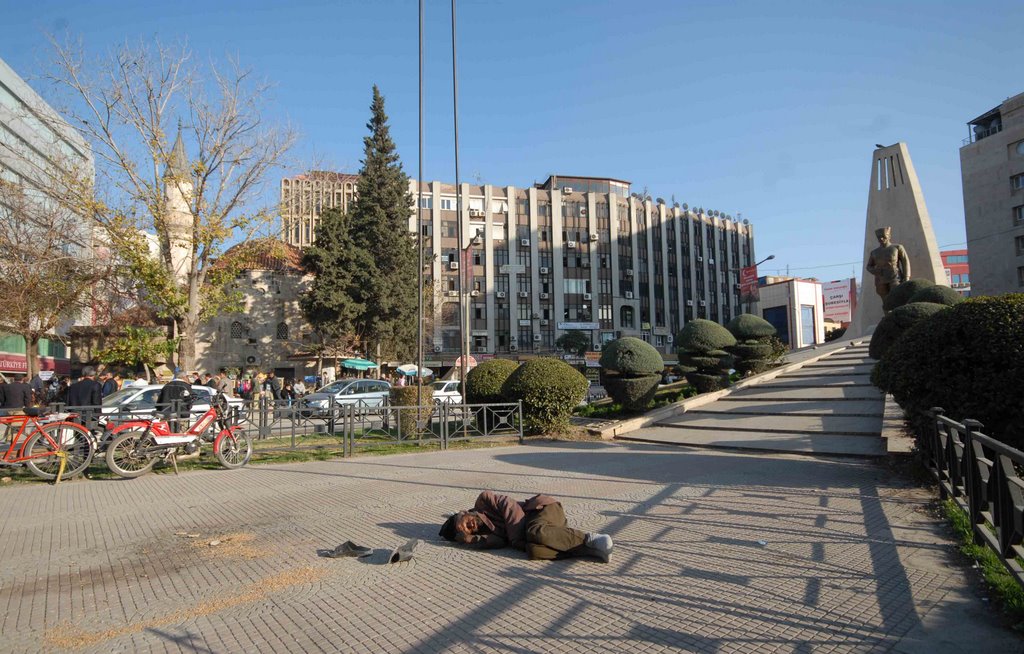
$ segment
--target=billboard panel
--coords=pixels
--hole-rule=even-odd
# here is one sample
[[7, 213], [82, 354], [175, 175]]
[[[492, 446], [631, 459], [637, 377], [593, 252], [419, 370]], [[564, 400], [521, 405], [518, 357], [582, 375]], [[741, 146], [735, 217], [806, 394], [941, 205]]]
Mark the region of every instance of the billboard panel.
[[851, 322], [855, 307], [855, 279], [848, 279], [822, 283], [823, 305], [824, 319], [835, 322], [846, 323]]

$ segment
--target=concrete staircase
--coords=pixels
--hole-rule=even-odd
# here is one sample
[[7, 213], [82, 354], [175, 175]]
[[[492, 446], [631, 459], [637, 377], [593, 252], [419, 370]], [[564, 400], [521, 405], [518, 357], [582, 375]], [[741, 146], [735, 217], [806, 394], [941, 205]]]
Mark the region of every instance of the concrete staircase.
[[873, 365], [865, 343], [848, 346], [756, 385], [733, 391], [712, 402], [677, 415], [668, 416], [638, 430], [616, 435], [616, 439], [684, 445], [797, 453], [877, 457], [886, 455], [886, 445], [881, 435], [886, 402], [883, 393], [871, 385], [870, 375]]

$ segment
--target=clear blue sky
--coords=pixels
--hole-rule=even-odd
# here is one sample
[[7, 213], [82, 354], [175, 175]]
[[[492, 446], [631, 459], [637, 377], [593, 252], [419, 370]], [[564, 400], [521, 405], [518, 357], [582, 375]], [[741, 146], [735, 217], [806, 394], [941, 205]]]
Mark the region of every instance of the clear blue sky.
[[[458, 13], [461, 167], [464, 181], [524, 186], [553, 173], [623, 178], [659, 197], [742, 215], [754, 222], [758, 256], [777, 255], [761, 272], [777, 268], [829, 280], [859, 273], [870, 163], [874, 143], [908, 142], [941, 246], [961, 246], [965, 239], [958, 150], [967, 132], [965, 122], [1024, 89], [1018, 65], [1024, 60], [1024, 2], [681, 2], [522, 1], [505, 3], [462, 0]], [[273, 114], [296, 125], [304, 136], [295, 160], [322, 159], [330, 168], [358, 170], [372, 83], [381, 86], [405, 170], [415, 177], [417, 162], [417, 1], [409, 0], [290, 2], [188, 2], [1, 0], [0, 56], [24, 77], [32, 78], [48, 56], [45, 32], [66, 30], [81, 35], [87, 48], [100, 52], [125, 39], [188, 40], [198, 55], [215, 59], [234, 54], [277, 86]], [[453, 181], [450, 2], [427, 1], [427, 126], [425, 178]]]

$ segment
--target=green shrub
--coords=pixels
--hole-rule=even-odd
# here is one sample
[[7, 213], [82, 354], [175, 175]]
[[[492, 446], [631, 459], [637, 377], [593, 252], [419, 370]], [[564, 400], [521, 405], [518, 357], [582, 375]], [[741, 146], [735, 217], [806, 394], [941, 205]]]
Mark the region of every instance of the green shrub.
[[971, 298], [921, 321], [906, 331], [888, 350], [873, 371], [872, 382], [891, 393], [913, 421], [918, 422], [931, 407], [942, 407], [950, 418], [959, 421], [968, 418], [979, 420], [984, 426], [982, 432], [1019, 449], [1024, 443], [1024, 405], [1021, 401], [1021, 391], [1024, 387], [1024, 294], [1008, 294], [1003, 296]]
[[712, 321], [701, 319], [696, 319], [686, 324], [677, 337], [677, 351], [680, 363], [679, 368], [686, 376], [687, 381], [701, 393], [717, 390], [729, 386], [728, 372], [734, 357], [724, 349], [736, 346], [736, 339], [726, 328]]
[[752, 314], [741, 314], [728, 323], [727, 328], [737, 340], [736, 344], [726, 349], [735, 356], [734, 366], [741, 375], [754, 374], [767, 370], [771, 365], [770, 358], [773, 352], [773, 346], [766, 340], [777, 335], [775, 327], [765, 320]]
[[[417, 435], [416, 419], [428, 419], [434, 408], [431, 386], [407, 386], [403, 387], [392, 387], [390, 397], [392, 406], [409, 407], [411, 408], [397, 410], [398, 415], [400, 439], [408, 439]], [[420, 400], [420, 411], [416, 409], [418, 396]]]
[[609, 375], [602, 375], [601, 382], [608, 394], [627, 411], [641, 411], [647, 408], [656, 395], [661, 379], [660, 374], [628, 377]]
[[466, 384], [466, 401], [471, 404], [503, 402], [502, 387], [508, 377], [518, 366], [517, 362], [507, 359], [491, 359], [482, 362], [467, 373]]
[[558, 359], [550, 358], [539, 358], [526, 361], [510, 374], [502, 387], [502, 394], [507, 401], [522, 401], [524, 428], [532, 432], [545, 432], [566, 425], [573, 410], [584, 398], [589, 387], [587, 379], [573, 367]]
[[777, 331], [773, 325], [764, 319], [752, 314], [740, 314], [731, 320], [726, 327], [731, 334], [735, 337], [737, 341], [744, 341], [777, 335]]
[[908, 303], [915, 303], [924, 302], [952, 306], [961, 302], [964, 298], [951, 287], [943, 285], [932, 285], [917, 292], [911, 297]]
[[910, 302], [913, 295], [918, 292], [926, 288], [933, 286], [934, 282], [921, 278], [913, 278], [892, 289], [883, 301], [883, 308], [887, 312], [904, 305]]
[[922, 303], [907, 304], [897, 308], [885, 315], [876, 327], [872, 335], [869, 347], [869, 356], [875, 359], [882, 359], [885, 353], [900, 336], [908, 329], [922, 320], [934, 314], [947, 308], [944, 304]]
[[665, 364], [658, 350], [648, 343], [636, 337], [624, 337], [610, 342], [604, 346], [599, 362], [602, 370], [614, 372], [624, 376], [659, 374], [663, 371]]

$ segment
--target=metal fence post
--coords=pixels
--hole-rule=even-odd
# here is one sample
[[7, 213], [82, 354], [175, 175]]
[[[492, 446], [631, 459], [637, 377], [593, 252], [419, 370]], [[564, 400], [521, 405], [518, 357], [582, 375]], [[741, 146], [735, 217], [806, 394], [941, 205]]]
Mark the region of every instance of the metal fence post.
[[982, 512], [982, 493], [980, 474], [978, 468], [979, 463], [976, 448], [976, 444], [973, 437], [975, 432], [981, 431], [982, 424], [976, 420], [966, 419], [962, 422], [965, 427], [964, 479], [964, 489], [967, 496], [968, 511], [972, 525], [973, 542], [977, 545], [982, 545], [984, 541], [978, 532], [979, 525], [983, 525], [984, 519]]
[[524, 441], [523, 418], [522, 401], [520, 399], [517, 403], [518, 419], [518, 424], [519, 442], [521, 445]]

